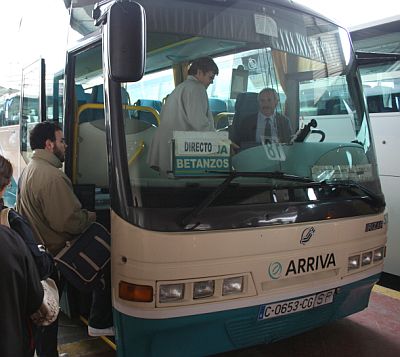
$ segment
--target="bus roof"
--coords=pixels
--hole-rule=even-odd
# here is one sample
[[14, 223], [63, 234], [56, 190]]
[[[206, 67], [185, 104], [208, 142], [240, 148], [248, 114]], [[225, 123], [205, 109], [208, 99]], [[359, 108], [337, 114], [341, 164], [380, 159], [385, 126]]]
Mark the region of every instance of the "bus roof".
[[355, 26], [349, 29], [352, 40], [356, 49], [364, 51], [395, 53], [400, 53], [400, 43], [399, 39], [400, 29], [400, 15], [394, 16], [374, 21]]
[[369, 22], [353, 26], [349, 28], [349, 31], [355, 34], [359, 33], [360, 34], [365, 34], [365, 38], [368, 35], [366, 30], [373, 31], [396, 32], [398, 32], [400, 27], [400, 15], [396, 15], [389, 17], [385, 18], [376, 20]]

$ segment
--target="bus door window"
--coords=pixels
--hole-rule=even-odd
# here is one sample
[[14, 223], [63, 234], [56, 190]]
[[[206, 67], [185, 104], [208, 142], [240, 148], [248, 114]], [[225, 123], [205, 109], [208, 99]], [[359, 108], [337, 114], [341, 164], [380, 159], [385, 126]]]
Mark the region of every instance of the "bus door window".
[[[74, 120], [68, 135], [69, 144], [72, 148], [69, 172], [75, 189], [83, 204], [90, 202], [89, 208], [96, 210], [98, 220], [107, 227], [109, 227], [109, 202], [107, 148], [104, 111], [103, 86], [103, 77], [101, 71], [101, 50], [98, 46], [76, 54], [74, 58], [75, 73], [73, 82], [74, 98]], [[93, 203], [92, 196], [94, 191], [95, 197]]]

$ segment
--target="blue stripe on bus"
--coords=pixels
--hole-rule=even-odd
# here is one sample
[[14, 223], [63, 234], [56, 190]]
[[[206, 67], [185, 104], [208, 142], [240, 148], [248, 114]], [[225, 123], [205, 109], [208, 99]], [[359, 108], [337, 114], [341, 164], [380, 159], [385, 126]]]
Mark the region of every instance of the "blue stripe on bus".
[[138, 356], [202, 356], [277, 341], [301, 333], [362, 310], [368, 306], [369, 297], [373, 286], [379, 279], [379, 274], [336, 289], [333, 303], [313, 309], [271, 319], [257, 321], [259, 305], [251, 307], [198, 315], [156, 320], [131, 317], [114, 310], [114, 320], [117, 331], [116, 341], [118, 357]]

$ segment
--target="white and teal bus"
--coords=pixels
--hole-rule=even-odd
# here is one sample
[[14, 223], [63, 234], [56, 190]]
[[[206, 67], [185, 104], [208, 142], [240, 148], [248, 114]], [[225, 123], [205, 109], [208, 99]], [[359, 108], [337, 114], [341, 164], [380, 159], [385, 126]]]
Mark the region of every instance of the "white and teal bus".
[[[32, 66], [24, 72], [24, 83], [34, 88], [25, 77], [43, 79], [37, 86], [37, 117], [27, 117], [22, 109], [17, 136], [21, 169], [29, 161], [30, 151], [27, 139], [30, 125], [47, 117], [62, 123], [68, 146], [65, 168], [85, 206], [96, 211], [98, 220], [112, 231], [112, 295], [118, 356], [203, 356], [283, 339], [355, 313], [367, 307], [371, 290], [382, 270], [385, 252], [387, 221], [367, 109], [365, 104], [357, 63], [348, 32], [328, 19], [290, 1], [241, 0], [231, 1], [204, 0], [200, 1], [174, 0], [105, 1], [95, 6], [79, 0], [71, 4], [71, 26], [83, 36], [67, 53], [65, 69], [62, 73], [35, 75]], [[147, 154], [154, 134], [158, 129], [163, 102], [174, 87], [185, 79], [190, 60], [211, 55], [221, 71], [208, 91], [210, 108], [214, 115], [216, 132], [179, 132], [174, 136], [171, 154], [173, 169], [168, 175], [161, 175], [147, 165]], [[229, 151], [230, 141], [242, 120], [257, 110], [257, 92], [266, 87], [276, 88], [280, 98], [279, 111], [290, 119], [296, 134], [290, 143], [268, 143], [250, 146], [234, 154]], [[208, 154], [185, 151], [185, 143], [200, 143], [213, 148]], [[320, 98], [339, 95], [342, 101], [319, 109]], [[33, 65], [40, 73], [43, 69], [41, 61]], [[22, 106], [28, 101], [21, 93]], [[338, 113], [342, 104], [346, 113]]]

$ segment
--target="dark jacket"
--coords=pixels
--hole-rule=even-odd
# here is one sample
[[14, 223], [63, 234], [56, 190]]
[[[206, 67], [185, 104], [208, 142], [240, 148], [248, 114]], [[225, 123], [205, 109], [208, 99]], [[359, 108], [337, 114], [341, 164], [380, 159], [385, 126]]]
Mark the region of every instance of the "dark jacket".
[[[14, 210], [9, 208], [8, 219], [9, 227], [13, 230], [19, 234], [19, 235], [24, 241], [28, 248], [31, 253], [38, 271], [40, 279], [43, 280], [47, 278], [52, 274], [54, 267], [54, 261], [52, 255], [46, 251], [44, 247], [43, 248], [39, 248], [35, 240], [31, 227], [26, 219]], [[8, 208], [0, 205], [0, 211]]]
[[[253, 146], [258, 145], [256, 142], [256, 134], [257, 126], [258, 112], [242, 119], [234, 136], [233, 141], [237, 144], [243, 149]], [[275, 115], [275, 119], [277, 127], [277, 131], [279, 142], [284, 143], [289, 143], [292, 135], [291, 123], [289, 119], [281, 114], [277, 113]]]
[[43, 290], [34, 261], [26, 245], [16, 232], [3, 225], [0, 225], [0, 296], [0, 305], [2, 310], [0, 322], [0, 333], [1, 337], [0, 350], [0, 356], [15, 357], [28, 357], [33, 355], [32, 347], [32, 332], [31, 328], [30, 315], [38, 310], [43, 300]]

